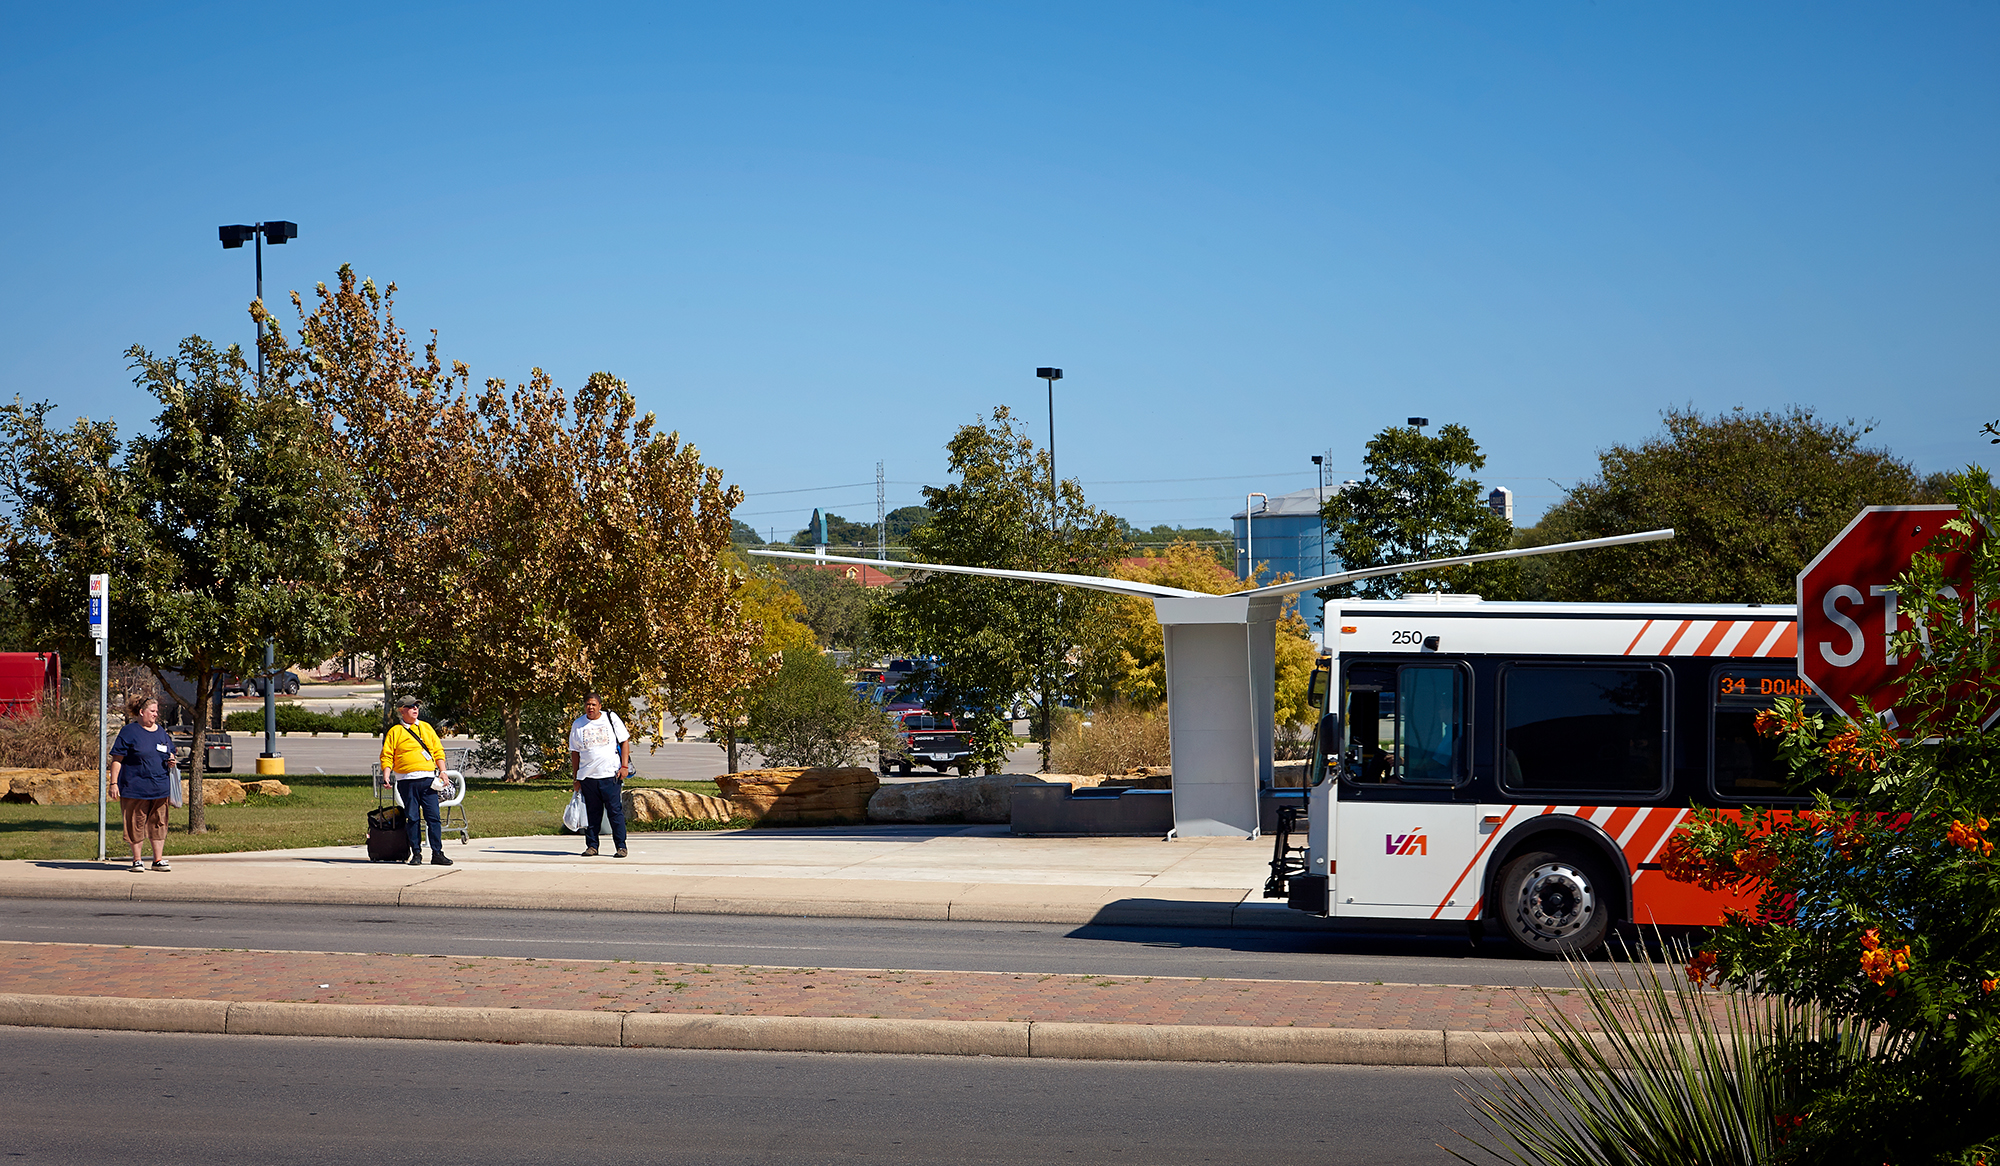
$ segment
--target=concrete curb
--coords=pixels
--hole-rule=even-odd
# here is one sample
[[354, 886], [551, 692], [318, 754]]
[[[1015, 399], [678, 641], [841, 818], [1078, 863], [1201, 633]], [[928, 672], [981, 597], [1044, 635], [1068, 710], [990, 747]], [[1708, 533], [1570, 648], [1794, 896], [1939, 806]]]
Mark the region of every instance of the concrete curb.
[[157, 1000], [107, 997], [0, 994], [0, 1025], [104, 1030], [290, 1036], [447, 1040], [568, 1046], [1027, 1057], [1058, 1059], [1459, 1067], [1515, 1066], [1534, 1063], [1533, 1051], [1548, 1041], [1541, 1033], [1122, 1024], [1037, 1021], [1012, 1022], [682, 1014], [201, 1000]]
[[763, 916], [1119, 926], [1170, 926], [1210, 929], [1323, 930], [1338, 926], [1331, 921], [1256, 902], [1160, 899], [1139, 894], [1108, 902], [995, 901], [989, 894], [973, 899], [896, 901], [892, 900], [743, 896], [693, 892], [648, 896], [588, 891], [519, 891], [496, 888], [458, 888], [435, 879], [409, 886], [192, 885], [120, 884], [94, 878], [15, 882], [0, 888], [0, 898], [22, 898], [173, 902], [243, 902], [329, 905], [609, 911], [660, 914]]

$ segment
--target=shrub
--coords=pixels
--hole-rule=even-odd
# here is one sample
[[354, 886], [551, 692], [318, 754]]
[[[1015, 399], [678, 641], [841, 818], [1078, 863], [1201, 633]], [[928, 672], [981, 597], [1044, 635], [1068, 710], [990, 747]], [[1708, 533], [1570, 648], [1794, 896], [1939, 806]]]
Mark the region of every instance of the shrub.
[[1056, 772], [1083, 774], [1119, 774], [1140, 766], [1166, 766], [1170, 764], [1168, 721], [1164, 707], [1147, 711], [1125, 703], [1112, 703], [1087, 716], [1067, 715], [1058, 723], [1050, 764]]
[[883, 744], [893, 732], [893, 721], [883, 709], [855, 695], [846, 677], [827, 657], [815, 651], [786, 651], [780, 669], [753, 692], [744, 737], [769, 764], [816, 767], [853, 765]]
[[[348, 709], [336, 714], [325, 714], [303, 708], [295, 704], [280, 703], [275, 710], [277, 730], [281, 732], [329, 732], [379, 735], [382, 730], [382, 718], [379, 704], [366, 709]], [[262, 710], [243, 710], [228, 714], [224, 720], [224, 730], [234, 733], [261, 733], [265, 728]]]
[[[1779, 1158], [1815, 1162], [1970, 1162], [1987, 1159], [2000, 1139], [2000, 863], [1994, 855], [1994, 819], [2000, 819], [2000, 730], [1985, 722], [2000, 705], [2000, 640], [1993, 635], [2000, 594], [2000, 538], [1978, 538], [1978, 517], [1949, 522], [1895, 585], [1907, 624], [1890, 641], [1900, 657], [1914, 661], [1898, 709], [1906, 720], [1893, 734], [1879, 719], [1829, 724], [1792, 700], [1759, 717], [1759, 730], [1776, 739], [1799, 787], [1819, 789], [1811, 811], [1700, 812], [1672, 838], [1663, 860], [1670, 879], [1756, 891], [1757, 911], [1732, 914], [1708, 939], [1689, 973], [1810, 1005], [1878, 1034], [1861, 1063], [1832, 1067], [1823, 1042], [1810, 1043], [1789, 1070], [1801, 1079], [1800, 1125]], [[1957, 477], [1953, 495], [1967, 516], [2000, 516], [2000, 494], [1982, 471]], [[1946, 553], [1966, 553], [1970, 577], [1944, 578]]]
[[[61, 702], [37, 717], [0, 717], [0, 766], [67, 770], [96, 769], [99, 749], [96, 733], [97, 693], [93, 688], [86, 694], [73, 687], [66, 687]], [[112, 717], [113, 733], [122, 723], [122, 718]]]
[[1642, 949], [1629, 967], [1608, 974], [1581, 960], [1569, 965], [1597, 1032], [1552, 1005], [1547, 990], [1536, 987], [1536, 1026], [1546, 1041], [1533, 1046], [1523, 1069], [1494, 1069], [1490, 1085], [1462, 1095], [1484, 1130], [1484, 1136], [1460, 1135], [1493, 1158], [1534, 1166], [1761, 1164], [1785, 1152], [1801, 1123], [1800, 1063], [1812, 1051], [1828, 1072], [1852, 1071], [1868, 1058], [1866, 1028], [1809, 1002], [1702, 991], [1701, 983], [1670, 969], [1688, 954], [1661, 943], [1670, 960], [1666, 970]]

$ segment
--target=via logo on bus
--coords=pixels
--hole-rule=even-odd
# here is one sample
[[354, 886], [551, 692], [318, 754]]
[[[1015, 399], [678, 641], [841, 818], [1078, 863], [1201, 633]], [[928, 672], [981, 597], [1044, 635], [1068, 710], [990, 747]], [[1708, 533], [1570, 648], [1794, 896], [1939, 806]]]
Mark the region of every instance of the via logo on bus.
[[1405, 835], [1385, 835], [1386, 853], [1391, 856], [1412, 854], [1427, 856], [1427, 835], [1421, 832], [1420, 827]]

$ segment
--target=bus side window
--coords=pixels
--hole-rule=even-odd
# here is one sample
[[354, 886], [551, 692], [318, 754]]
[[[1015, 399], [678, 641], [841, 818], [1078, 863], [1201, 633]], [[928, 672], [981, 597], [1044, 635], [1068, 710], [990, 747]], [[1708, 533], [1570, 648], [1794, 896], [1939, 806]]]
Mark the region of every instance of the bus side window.
[[[1790, 771], [1777, 755], [1777, 742], [1757, 733], [1754, 722], [1758, 713], [1774, 706], [1779, 695], [1800, 695], [1793, 670], [1763, 669], [1732, 664], [1720, 665], [1710, 676], [1710, 759], [1712, 788], [1719, 798], [1765, 802], [1804, 797], [1812, 791], [1791, 788]], [[1833, 711], [1815, 696], [1806, 695], [1806, 709], [1826, 716]]]
[[1666, 789], [1666, 690], [1664, 673], [1656, 667], [1573, 665], [1514, 665], [1502, 673], [1503, 738], [1501, 743], [1505, 786], [1518, 791], [1592, 791], [1638, 794], [1659, 793]]

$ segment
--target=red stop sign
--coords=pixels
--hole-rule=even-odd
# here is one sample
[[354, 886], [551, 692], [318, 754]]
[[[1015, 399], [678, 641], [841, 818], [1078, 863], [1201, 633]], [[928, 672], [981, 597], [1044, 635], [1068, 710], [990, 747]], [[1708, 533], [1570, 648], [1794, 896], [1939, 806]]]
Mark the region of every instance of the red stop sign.
[[[1857, 697], [1866, 697], [1877, 712], [1892, 709], [1902, 693], [1902, 679], [1912, 660], [1898, 658], [1887, 637], [1908, 621], [1898, 618], [1898, 597], [1889, 590], [1894, 580], [1908, 568], [1913, 557], [1959, 512], [1953, 505], [1867, 507], [1798, 575], [1798, 672], [1819, 694], [1854, 719], [1862, 715]], [[1945, 562], [1947, 576], [1966, 577], [1970, 569], [1965, 554], [1953, 554]]]

